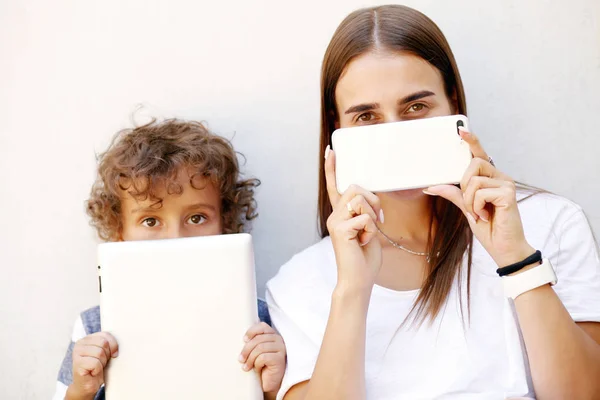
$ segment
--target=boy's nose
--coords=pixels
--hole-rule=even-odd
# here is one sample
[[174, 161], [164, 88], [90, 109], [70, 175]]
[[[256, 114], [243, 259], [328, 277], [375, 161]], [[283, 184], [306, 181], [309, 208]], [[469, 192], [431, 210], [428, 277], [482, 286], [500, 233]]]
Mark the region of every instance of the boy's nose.
[[179, 238], [183, 237], [183, 233], [182, 228], [178, 225], [170, 225], [166, 233], [166, 239], [172, 239]]

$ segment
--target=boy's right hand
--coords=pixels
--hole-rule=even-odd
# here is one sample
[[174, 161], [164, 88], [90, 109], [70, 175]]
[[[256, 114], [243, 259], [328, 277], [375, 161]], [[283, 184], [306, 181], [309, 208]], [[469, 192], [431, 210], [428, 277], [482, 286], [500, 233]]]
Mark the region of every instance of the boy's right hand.
[[118, 345], [116, 340], [109, 332], [99, 332], [87, 336], [75, 343], [73, 351], [73, 382], [68, 388], [65, 400], [93, 400], [96, 394], [104, 382], [104, 369], [110, 359], [118, 356]]

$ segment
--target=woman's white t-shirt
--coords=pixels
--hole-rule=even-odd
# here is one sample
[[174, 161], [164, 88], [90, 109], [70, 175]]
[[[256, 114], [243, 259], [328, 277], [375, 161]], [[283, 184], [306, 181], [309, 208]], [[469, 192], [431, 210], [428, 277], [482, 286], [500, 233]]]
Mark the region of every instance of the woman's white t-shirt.
[[[373, 290], [367, 318], [366, 345], [366, 377], [367, 399], [387, 400], [452, 399], [498, 400], [516, 396], [535, 397], [526, 353], [513, 303], [504, 297], [501, 280], [494, 271], [498, 268], [479, 242], [475, 241], [471, 276], [470, 321], [466, 310], [466, 278], [462, 276], [462, 291], [455, 283], [444, 310], [432, 324], [425, 323], [418, 330], [408, 324], [399, 328], [412, 306], [419, 290], [399, 292], [376, 285]], [[310, 379], [316, 362], [328, 319], [332, 293], [336, 283], [336, 264], [331, 240], [327, 238], [291, 258], [267, 285], [267, 300], [273, 324], [283, 337], [287, 348], [288, 364], [278, 399], [282, 399], [286, 392], [296, 384]], [[600, 265], [597, 246], [585, 215], [579, 206], [563, 198], [548, 194], [538, 194], [518, 204], [526, 236], [529, 243], [552, 262], [559, 280], [553, 288], [575, 321], [600, 321]], [[460, 307], [459, 295], [463, 301], [463, 314]]]

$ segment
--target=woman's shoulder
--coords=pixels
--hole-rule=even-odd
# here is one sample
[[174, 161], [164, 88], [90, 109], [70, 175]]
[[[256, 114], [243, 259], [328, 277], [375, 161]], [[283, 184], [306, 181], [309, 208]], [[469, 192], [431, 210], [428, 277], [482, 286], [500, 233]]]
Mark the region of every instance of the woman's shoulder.
[[541, 225], [551, 229], [557, 229], [566, 221], [572, 217], [583, 212], [581, 206], [566, 198], [549, 192], [524, 189], [520, 189], [517, 194], [519, 209], [524, 225], [531, 224], [538, 226]]
[[573, 239], [583, 242], [587, 241], [594, 242], [593, 234], [588, 220], [581, 206], [570, 200], [558, 195], [546, 192], [531, 194], [519, 201], [519, 209], [525, 234], [531, 245], [541, 250], [545, 250], [547, 255], [558, 254], [560, 249], [565, 249], [569, 240]]

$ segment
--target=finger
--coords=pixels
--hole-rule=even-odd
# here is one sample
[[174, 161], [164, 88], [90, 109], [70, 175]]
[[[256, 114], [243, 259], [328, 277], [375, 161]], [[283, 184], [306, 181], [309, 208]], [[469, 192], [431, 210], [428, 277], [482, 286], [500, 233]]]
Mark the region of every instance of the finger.
[[[110, 345], [106, 340], [100, 337], [91, 335], [84, 338], [77, 342], [75, 346], [73, 351], [78, 355], [83, 356], [90, 356], [93, 351], [93, 348], [97, 348], [101, 349], [104, 353], [104, 358], [110, 359], [111, 357]], [[89, 349], [92, 348], [92, 350]]]
[[104, 367], [110, 358], [110, 354], [103, 347], [92, 344], [87, 344], [80, 347], [77, 352], [77, 357], [90, 357], [95, 358], [99, 360]]
[[463, 192], [465, 191], [471, 178], [477, 176], [481, 176], [495, 179], [499, 178], [497, 172], [496, 168], [492, 166], [489, 162], [484, 160], [480, 158], [474, 158], [469, 165], [462, 178], [460, 182], [460, 187]]
[[483, 159], [487, 161], [489, 160], [489, 156], [483, 148], [477, 136], [465, 128], [461, 126], [457, 128], [462, 139], [469, 144], [470, 149], [473, 156], [474, 157]]
[[[356, 215], [368, 214], [372, 219], [376, 221], [377, 217], [375, 212], [372, 207], [367, 201], [365, 197], [361, 193], [349, 201], [349, 206], [353, 211]], [[350, 217], [350, 209], [348, 213]]]
[[104, 367], [100, 361], [96, 358], [92, 357], [80, 357], [75, 363], [74, 359], [74, 369], [76, 373], [80, 376], [84, 376], [91, 375], [92, 377], [96, 377], [102, 373]]
[[465, 210], [475, 216], [481, 218], [484, 222], [489, 222], [489, 212], [484, 208], [483, 210], [475, 211], [473, 205], [476, 192], [483, 188], [495, 188], [502, 187], [505, 182], [501, 180], [478, 176], [471, 178], [463, 194]]
[[502, 187], [481, 189], [475, 193], [473, 207], [474, 211], [479, 214], [483, 209], [486, 213], [488, 210], [484, 210], [486, 204], [492, 204], [496, 208], [507, 208], [516, 203], [516, 198], [515, 191], [509, 187], [503, 185]]
[[244, 371], [248, 371], [251, 369], [256, 367], [255, 364], [257, 357], [264, 353], [275, 353], [279, 350], [279, 346], [274, 342], [265, 342], [257, 344], [254, 348], [250, 353], [243, 367]]
[[335, 154], [333, 150], [332, 151], [328, 145], [325, 156], [326, 157], [324, 165], [325, 170], [326, 186], [329, 198], [332, 205], [334, 208], [338, 203], [341, 196], [337, 189], [337, 184], [335, 172]]
[[270, 326], [264, 322], [260, 322], [251, 326], [248, 330], [243, 338], [244, 342], [248, 342], [252, 340], [255, 336], [259, 335], [268, 334], [274, 334], [275, 330]]
[[363, 214], [339, 224], [336, 230], [336, 236], [349, 240], [357, 240], [361, 246], [368, 244], [378, 232], [374, 220], [367, 214]]
[[254, 369], [258, 371], [262, 369], [267, 366], [271, 366], [276, 365], [279, 361], [283, 361], [284, 357], [281, 353], [275, 352], [266, 352], [259, 355], [256, 359], [254, 363]]
[[[347, 204], [353, 200], [357, 196], [362, 196], [370, 206], [376, 214], [376, 216], [380, 214], [381, 207], [379, 197], [373, 193], [366, 190], [356, 185], [351, 185], [342, 195], [337, 205], [334, 205], [334, 211], [341, 213], [345, 211], [346, 215], [340, 214], [343, 220], [348, 219], [346, 216], [348, 214]], [[353, 211], [358, 214], [358, 209]]]
[[109, 358], [118, 356], [118, 343], [114, 336], [107, 332], [98, 332], [93, 334], [89, 335], [85, 338], [90, 342], [87, 343], [98, 345], [104, 348], [108, 352]]
[[240, 355], [239, 360], [240, 362], [245, 363], [247, 360], [250, 354], [254, 349], [257, 346], [262, 343], [269, 342], [276, 342], [278, 335], [274, 333], [270, 334], [263, 334], [255, 336], [254, 338], [245, 344]]

